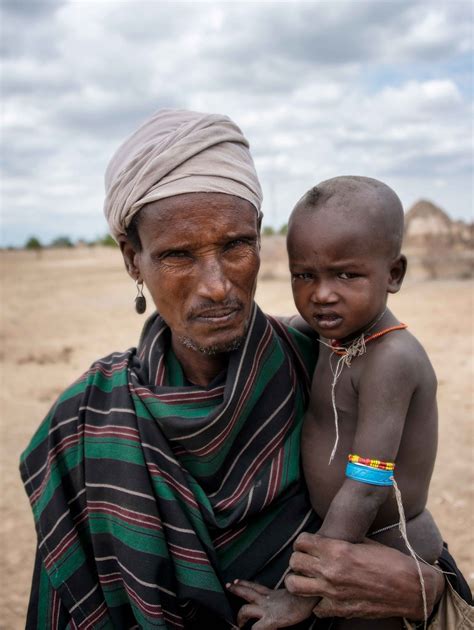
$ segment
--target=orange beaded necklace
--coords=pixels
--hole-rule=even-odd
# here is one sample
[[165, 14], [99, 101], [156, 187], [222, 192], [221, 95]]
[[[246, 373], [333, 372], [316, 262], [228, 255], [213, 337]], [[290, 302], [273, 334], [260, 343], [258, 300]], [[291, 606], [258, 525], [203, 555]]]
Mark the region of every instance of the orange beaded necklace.
[[[364, 339], [365, 344], [382, 336], [393, 331], [399, 330], [407, 328], [407, 324], [402, 323], [392, 326], [370, 335]], [[331, 350], [337, 355], [342, 356], [346, 353], [346, 349], [342, 346], [338, 345], [338, 340], [333, 339], [330, 343]]]

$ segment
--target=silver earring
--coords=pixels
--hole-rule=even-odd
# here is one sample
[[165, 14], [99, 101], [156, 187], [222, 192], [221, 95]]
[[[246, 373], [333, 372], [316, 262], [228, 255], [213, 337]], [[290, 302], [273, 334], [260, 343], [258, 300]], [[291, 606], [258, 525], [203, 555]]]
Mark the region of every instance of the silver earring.
[[146, 299], [143, 293], [143, 280], [136, 280], [137, 294], [135, 301], [135, 309], [138, 314], [143, 314], [146, 309]]

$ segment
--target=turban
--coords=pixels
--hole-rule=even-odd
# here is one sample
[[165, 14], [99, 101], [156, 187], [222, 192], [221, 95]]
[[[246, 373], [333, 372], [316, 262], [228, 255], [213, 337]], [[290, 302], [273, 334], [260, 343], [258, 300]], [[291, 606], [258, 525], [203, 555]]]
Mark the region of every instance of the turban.
[[262, 193], [250, 152], [248, 142], [237, 125], [228, 116], [200, 113], [183, 110], [163, 109], [156, 113], [122, 143], [110, 161], [105, 174], [105, 186], [106, 192], [104, 211], [112, 234], [116, 240], [119, 235], [124, 234], [133, 217], [145, 204], [161, 199], [186, 193], [205, 192], [218, 192], [237, 196], [251, 202], [259, 212], [262, 199]]

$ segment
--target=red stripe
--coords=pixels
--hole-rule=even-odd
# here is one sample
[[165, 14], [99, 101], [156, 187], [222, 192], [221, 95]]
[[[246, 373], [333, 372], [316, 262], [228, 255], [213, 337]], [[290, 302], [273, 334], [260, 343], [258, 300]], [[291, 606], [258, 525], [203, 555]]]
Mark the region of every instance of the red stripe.
[[110, 368], [107, 368], [101, 364], [97, 364], [91, 367], [91, 369], [85, 373], [86, 378], [91, 375], [95, 375], [98, 371], [105, 376], [112, 376], [115, 372], [123, 370], [124, 367], [127, 367], [128, 363], [128, 358], [119, 363], [114, 365]]
[[197, 502], [194, 496], [190, 490], [185, 486], [181, 484], [168, 473], [163, 470], [159, 469], [155, 464], [147, 462], [147, 466], [152, 474], [154, 476], [158, 476], [164, 479], [170, 486], [174, 488], [185, 501], [195, 507], [199, 507]]
[[161, 355], [159, 360], [158, 365], [155, 382], [156, 386], [162, 386], [164, 383], [165, 372], [164, 361], [164, 355]]
[[217, 549], [223, 547], [237, 537], [247, 529], [247, 525], [243, 525], [243, 526], [237, 529], [232, 531], [232, 530], [225, 533], [214, 539], [214, 547]]
[[75, 530], [70, 530], [48, 554], [44, 560], [45, 568], [50, 568], [64, 552], [68, 550], [72, 545], [72, 543], [78, 540], [78, 538]]
[[111, 584], [115, 582], [121, 582], [130, 597], [138, 606], [142, 610], [146, 610], [149, 615], [158, 618], [162, 618], [163, 613], [161, 605], [148, 604], [141, 598], [137, 594], [127, 583], [120, 572], [113, 572], [115, 573], [103, 574], [99, 573], [98, 577], [101, 584]]
[[229, 435], [238, 420], [241, 409], [248, 398], [248, 394], [251, 392], [254, 381], [254, 376], [258, 366], [259, 359], [268, 345], [271, 338], [271, 327], [268, 325], [266, 330], [269, 334], [264, 334], [258, 347], [249, 375], [230, 421], [227, 423], [222, 432], [217, 435], [207, 445], [197, 449], [188, 448], [188, 452], [201, 456], [209, 455], [216, 451]]
[[59, 605], [60, 601], [59, 596], [56, 590], [53, 590], [52, 599], [51, 624], [52, 630], [59, 630]]
[[133, 392], [141, 398], [145, 399], [149, 398], [159, 400], [165, 404], [169, 404], [193, 402], [198, 402], [216, 399], [221, 397], [224, 391], [224, 387], [220, 386], [209, 392], [195, 392], [191, 393], [179, 392], [173, 392], [156, 394], [144, 387], [132, 387], [131, 388]]
[[42, 492], [48, 481], [51, 473], [51, 466], [58, 455], [68, 447], [78, 443], [80, 440], [80, 435], [78, 433], [72, 436], [69, 436], [60, 441], [57, 446], [52, 449], [48, 452], [48, 456], [45, 475], [40, 485], [35, 492], [32, 493], [30, 497], [30, 501], [33, 506], [39, 496]]
[[253, 476], [262, 468], [268, 458], [282, 442], [288, 426], [292, 424], [294, 417], [293, 413], [285, 424], [266, 446], [264, 449], [253, 462], [242, 479], [242, 481], [230, 496], [218, 502], [214, 507], [214, 509], [225, 509], [234, 505], [248, 489], [252, 481]]
[[94, 611], [85, 619], [79, 624], [79, 628], [92, 629], [95, 623], [96, 623], [103, 617], [107, 614], [108, 610], [104, 600], [98, 607], [95, 611]]
[[203, 551], [191, 549], [179, 546], [169, 542], [168, 545], [169, 548], [175, 556], [187, 560], [203, 565], [210, 566], [209, 560], [207, 556]]
[[88, 506], [89, 516], [91, 512], [98, 513], [103, 513], [118, 516], [125, 521], [133, 524], [137, 523], [144, 526], [147, 525], [154, 529], [162, 530], [162, 524], [160, 519], [154, 516], [148, 515], [124, 508], [110, 502], [104, 501], [89, 501]]
[[[271, 322], [274, 327], [278, 329], [287, 342], [293, 350], [294, 354], [299, 365], [305, 377], [306, 383], [306, 387], [309, 388], [311, 381], [311, 377], [301, 356], [300, 352], [287, 328], [278, 320], [271, 316], [266, 316]], [[292, 363], [290, 360], [290, 364]]]
[[122, 438], [130, 440], [136, 442], [140, 442], [140, 439], [138, 435], [133, 433], [112, 429], [105, 428], [89, 429], [84, 430], [84, 436], [94, 438]]

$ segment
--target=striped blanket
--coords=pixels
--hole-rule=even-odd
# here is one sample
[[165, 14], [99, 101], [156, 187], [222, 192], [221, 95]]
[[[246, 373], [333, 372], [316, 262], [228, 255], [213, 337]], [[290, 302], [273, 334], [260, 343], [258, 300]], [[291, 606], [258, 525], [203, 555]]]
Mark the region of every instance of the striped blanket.
[[37, 555], [27, 628], [231, 628], [238, 605], [226, 592], [225, 583], [237, 577], [256, 580], [273, 588], [282, 582], [295, 536], [302, 530], [315, 530], [317, 523], [300, 480], [299, 447], [301, 425], [316, 355], [315, 346], [299, 333], [266, 316], [255, 305], [246, 341], [239, 350], [231, 353], [227, 371], [206, 388], [189, 384], [170, 348], [170, 331], [158, 314], [148, 320], [138, 348], [95, 362], [86, 374], [63, 393], [38, 430], [21, 459], [21, 474], [32, 506], [38, 537]]

